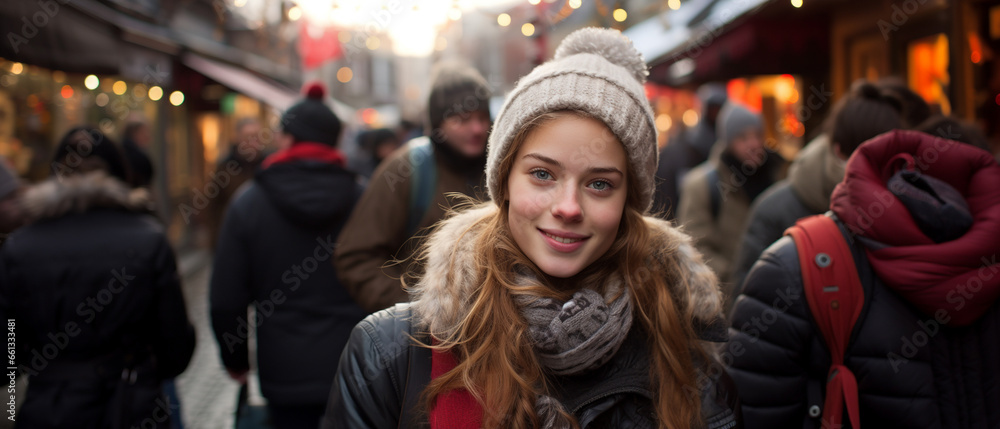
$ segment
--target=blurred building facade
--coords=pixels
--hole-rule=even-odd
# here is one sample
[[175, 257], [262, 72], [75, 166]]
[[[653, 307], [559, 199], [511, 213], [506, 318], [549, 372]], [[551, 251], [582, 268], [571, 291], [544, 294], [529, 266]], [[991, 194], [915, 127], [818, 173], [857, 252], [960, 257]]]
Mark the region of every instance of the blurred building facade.
[[[193, 241], [189, 226], [198, 223], [203, 199], [210, 198], [216, 159], [225, 156], [236, 120], [250, 116], [274, 125], [279, 111], [294, 101], [301, 79], [294, 35], [284, 14], [260, 14], [260, 20], [235, 12], [232, 3], [221, 0], [45, 0], [1, 2], [0, 7], [0, 28], [10, 31], [5, 35], [9, 42], [0, 46], [0, 153], [13, 161], [21, 175], [34, 182], [48, 177], [52, 150], [65, 131], [79, 124], [92, 124], [119, 141], [126, 121], [145, 120], [152, 125], [152, 141], [147, 149], [156, 170], [153, 187], [161, 217], [170, 225], [170, 237], [181, 246]], [[261, 140], [268, 140], [273, 134], [265, 132]]]

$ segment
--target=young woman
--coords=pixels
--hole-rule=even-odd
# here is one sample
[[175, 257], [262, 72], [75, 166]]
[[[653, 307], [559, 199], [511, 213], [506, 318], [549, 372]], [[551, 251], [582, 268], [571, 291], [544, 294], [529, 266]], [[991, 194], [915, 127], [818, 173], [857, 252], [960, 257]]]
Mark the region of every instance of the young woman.
[[491, 135], [486, 174], [492, 200], [442, 221], [423, 249], [425, 269], [411, 289], [414, 301], [371, 315], [356, 327], [342, 357], [322, 427], [547, 428], [591, 427], [730, 428], [741, 424], [736, 393], [716, 362], [710, 340], [725, 339], [716, 278], [684, 236], [664, 221], [644, 216], [652, 201], [657, 152], [654, 120], [642, 89], [647, 66], [628, 40], [615, 30], [583, 29], [567, 37], [552, 59], [521, 80], [501, 110]]

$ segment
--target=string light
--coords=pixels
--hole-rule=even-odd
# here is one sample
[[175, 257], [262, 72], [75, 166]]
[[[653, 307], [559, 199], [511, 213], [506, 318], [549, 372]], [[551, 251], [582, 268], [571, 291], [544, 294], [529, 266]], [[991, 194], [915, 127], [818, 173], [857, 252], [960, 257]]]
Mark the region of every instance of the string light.
[[353, 72], [351, 68], [346, 66], [340, 68], [337, 72], [337, 78], [339, 82], [343, 83], [347, 83], [351, 81], [353, 77]]
[[84, 80], [84, 84], [86, 88], [90, 90], [94, 90], [98, 88], [100, 81], [98, 77], [94, 75], [88, 75]]
[[153, 101], [157, 101], [161, 99], [164, 93], [161, 87], [157, 86], [152, 86], [154, 87], [149, 88], [148, 94], [149, 98]]
[[179, 106], [183, 103], [185, 98], [183, 93], [180, 91], [175, 91], [170, 94], [169, 100], [171, 104], [175, 106]]
[[523, 23], [521, 30], [523, 35], [529, 37], [533, 35], [535, 31], [534, 25], [530, 23], [525, 23], [524, 25]]

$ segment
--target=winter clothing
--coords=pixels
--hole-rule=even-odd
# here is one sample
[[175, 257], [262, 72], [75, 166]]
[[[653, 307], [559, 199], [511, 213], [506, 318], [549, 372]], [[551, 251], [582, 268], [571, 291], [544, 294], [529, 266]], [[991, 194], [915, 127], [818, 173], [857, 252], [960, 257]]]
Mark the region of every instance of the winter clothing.
[[[739, 242], [735, 237], [739, 237], [744, 230], [750, 211], [750, 206], [756, 197], [775, 181], [785, 161], [776, 153], [768, 151], [763, 166], [749, 171], [720, 145], [718, 156], [694, 169], [683, 180], [681, 202], [677, 217], [683, 227], [695, 240], [696, 246], [720, 279], [729, 279], [732, 273]], [[717, 213], [713, 213], [712, 187], [717, 188], [718, 202]], [[726, 302], [731, 302], [732, 284], [724, 283]]]
[[[865, 301], [844, 360], [857, 379], [861, 423], [866, 427], [925, 428], [970, 428], [995, 427], [1000, 418], [1000, 379], [1000, 282], [996, 233], [1000, 228], [1000, 168], [985, 151], [915, 132], [893, 131], [862, 145], [849, 161], [845, 178], [832, 195], [832, 211], [853, 253], [854, 262], [864, 289]], [[819, 420], [806, 414], [810, 407], [823, 404], [822, 394], [831, 359], [820, 332], [816, 329], [804, 294], [796, 244], [784, 237], [767, 250], [749, 276], [732, 315], [730, 354], [732, 363], [730, 372], [742, 392], [769, 392], [765, 395], [744, 395], [743, 406], [747, 427], [820, 427]], [[975, 222], [963, 236], [939, 244], [921, 230], [908, 208], [892, 192], [886, 182], [900, 168], [938, 179], [962, 193]]]
[[720, 109], [725, 103], [727, 99], [725, 88], [717, 84], [707, 84], [700, 87], [697, 94], [702, 104], [701, 121], [694, 127], [686, 130], [668, 143], [660, 152], [656, 176], [657, 190], [654, 194], [653, 212], [668, 220], [674, 219], [677, 215], [680, 199], [680, 185], [684, 176], [693, 168], [708, 160], [712, 147], [717, 142], [715, 118], [710, 116], [712, 109]]
[[[867, 256], [874, 269], [888, 286], [929, 315], [946, 305], [952, 285], [967, 284], [981, 276], [982, 257], [996, 252], [1000, 243], [995, 236], [1000, 227], [1000, 191], [996, 188], [1000, 175], [1000, 166], [988, 161], [988, 153], [975, 148], [913, 131], [892, 131], [870, 142], [879, 144], [872, 147], [862, 146], [856, 161], [853, 156], [844, 180], [833, 192], [831, 208], [868, 246]], [[885, 214], [878, 216], [872, 206], [888, 197], [885, 192], [893, 172], [906, 168], [945, 182], [962, 193], [976, 222], [971, 229], [958, 239], [938, 244], [923, 231], [930, 224], [923, 224], [916, 214], [911, 215], [906, 204], [885, 204]], [[1000, 294], [1000, 277], [985, 280], [982, 292], [959, 313], [955, 314], [951, 326], [963, 326], [977, 319]], [[929, 195], [946, 201], [951, 200], [932, 186]], [[896, 195], [901, 190], [893, 186], [889, 191]], [[922, 246], [934, 247], [934, 252]], [[892, 220], [879, 222], [876, 218]]]
[[439, 130], [445, 119], [451, 116], [479, 111], [489, 116], [489, 100], [491, 96], [491, 90], [488, 83], [479, 72], [472, 68], [456, 64], [446, 63], [438, 66], [434, 72], [427, 107], [429, 123], [431, 130]]
[[131, 190], [125, 183], [100, 171], [56, 177], [27, 190], [22, 203], [33, 223], [13, 232], [0, 251], [0, 319], [16, 319], [18, 363], [33, 375], [17, 419], [18, 427], [43, 428], [76, 428], [147, 427], [168, 428], [171, 422], [161, 419], [169, 411], [161, 391], [162, 382], [183, 372], [195, 347], [195, 332], [188, 320], [174, 256], [162, 226], [150, 213], [150, 201], [146, 190]]
[[288, 108], [282, 116], [282, 125], [283, 131], [293, 136], [296, 142], [312, 142], [321, 143], [335, 148], [338, 143], [342, 127], [340, 120], [324, 103], [326, 89], [322, 84], [313, 83], [305, 87], [306, 98], [298, 103]]
[[759, 115], [736, 103], [728, 103], [720, 110], [717, 128], [717, 133], [719, 140], [729, 143], [741, 134], [749, 130], [763, 131], [763, 123]]
[[634, 178], [640, 182], [641, 198], [647, 210], [651, 205], [655, 186], [654, 174], [657, 164], [656, 130], [653, 114], [645, 95], [644, 85], [648, 72], [646, 64], [629, 39], [616, 30], [592, 28], [585, 28], [570, 35], [561, 43], [552, 60], [538, 67], [521, 79], [507, 98], [499, 113], [489, 140], [487, 170], [487, 183], [491, 198], [495, 199], [504, 183], [500, 175], [499, 166], [516, 134], [530, 121], [544, 113], [571, 109], [584, 111], [604, 123], [624, 146]]
[[232, 203], [227, 211], [215, 255], [210, 294], [212, 324], [225, 368], [240, 373], [249, 368], [247, 341], [247, 305], [254, 305], [257, 313], [257, 361], [262, 393], [270, 403], [280, 406], [306, 406], [323, 403], [329, 392], [335, 369], [328, 363], [337, 359], [352, 327], [366, 314], [350, 297], [338, 280], [336, 271], [330, 262], [340, 232], [360, 194], [354, 174], [341, 167], [343, 157], [337, 150], [321, 143], [302, 142], [265, 160], [266, 166]]
[[828, 210], [831, 192], [844, 176], [844, 162], [833, 153], [827, 134], [821, 134], [806, 146], [791, 165], [787, 179], [775, 183], [756, 199], [750, 209], [749, 220], [740, 245], [732, 277], [732, 283], [736, 289], [733, 298], [739, 294], [741, 285], [750, 269], [765, 249], [780, 238], [786, 229], [794, 225], [796, 220], [811, 215], [823, 213]]
[[[496, 213], [498, 207], [489, 205], [463, 212], [445, 221], [428, 240], [429, 254], [425, 274], [414, 288], [415, 301], [371, 315], [356, 327], [341, 361], [322, 428], [359, 427], [414, 427], [426, 423], [427, 416], [418, 409], [402, 408], [422, 392], [430, 380], [430, 350], [413, 344], [410, 336], [428, 342], [430, 337], [447, 338], [455, 329], [459, 320], [471, 310], [469, 299], [478, 284], [475, 278], [475, 244], [485, 229], [481, 220]], [[573, 375], [550, 375], [552, 394], [563, 408], [576, 416], [582, 427], [654, 427], [647, 336], [639, 326], [633, 326], [609, 361], [595, 369], [578, 372]], [[689, 274], [690, 288], [676, 291], [681, 305], [693, 312], [697, 326], [718, 326], [721, 304], [714, 277], [701, 261], [686, 237], [661, 220], [647, 218], [647, 226], [666, 232], [671, 241], [662, 246], [677, 246], [676, 260]], [[712, 378], [702, 389], [703, 415], [708, 427], [732, 427], [739, 419], [735, 392], [728, 387], [725, 379]], [[708, 339], [721, 333], [707, 328], [702, 334]], [[525, 282], [538, 282], [526, 277]]]
[[616, 283], [607, 288], [603, 295], [592, 289], [582, 289], [576, 292], [570, 300], [562, 302], [549, 298], [519, 296], [519, 304], [523, 309], [524, 318], [528, 322], [532, 339], [538, 350], [538, 359], [545, 368], [557, 375], [569, 375], [597, 368], [607, 362], [617, 351], [632, 325], [632, 307], [629, 290]]
[[133, 187], [150, 187], [154, 174], [154, 167], [148, 155], [137, 143], [127, 138], [123, 140], [123, 152], [132, 172], [132, 180], [129, 184]]
[[399, 281], [406, 268], [406, 263], [392, 264], [394, 260], [407, 261], [419, 244], [419, 240], [409, 240], [414, 231], [408, 231], [409, 216], [419, 216], [417, 235], [422, 235], [425, 229], [432, 226], [445, 216], [445, 208], [451, 206], [453, 201], [446, 197], [450, 193], [459, 193], [470, 196], [481, 195], [484, 161], [467, 159], [458, 153], [449, 144], [431, 136], [437, 181], [431, 201], [422, 215], [410, 213], [411, 183], [422, 168], [413, 162], [424, 162], [422, 158], [416, 159], [410, 154], [414, 149], [410, 143], [396, 151], [379, 166], [351, 216], [341, 236], [334, 261], [343, 284], [362, 308], [370, 313], [409, 300]]
[[[211, 200], [207, 209], [207, 222], [210, 235], [210, 244], [213, 249], [216, 247], [226, 210], [233, 198], [243, 189], [243, 185], [252, 180], [255, 174], [268, 154], [247, 148], [241, 148], [239, 143], [233, 143], [227, 156], [217, 163], [215, 172], [212, 176], [219, 183], [223, 183], [217, 197]], [[229, 182], [219, 182], [219, 178], [226, 178]]]
[[126, 183], [131, 183], [132, 173], [122, 148], [115, 142], [98, 130], [93, 128], [80, 126], [70, 130], [60, 142], [56, 149], [52, 164], [53, 173], [62, 176], [77, 172], [83, 159], [94, 158], [102, 161], [108, 174]]

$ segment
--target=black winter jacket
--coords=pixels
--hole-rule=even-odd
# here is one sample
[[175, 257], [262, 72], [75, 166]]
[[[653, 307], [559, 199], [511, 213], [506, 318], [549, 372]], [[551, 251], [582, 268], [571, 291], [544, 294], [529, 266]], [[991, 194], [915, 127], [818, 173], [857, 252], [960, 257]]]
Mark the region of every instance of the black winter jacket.
[[[277, 404], [323, 404], [327, 398], [335, 370], [334, 365], [353, 327], [366, 315], [342, 287], [331, 261], [338, 235], [360, 194], [354, 174], [336, 165], [308, 159], [275, 164], [258, 172], [252, 183], [234, 199], [227, 211], [217, 246], [211, 282], [210, 301], [212, 324], [226, 369], [238, 372], [249, 369], [247, 341], [248, 325], [256, 324], [257, 358], [262, 392], [269, 402]], [[256, 307], [256, 319], [247, 321], [247, 307], [252, 304]]]
[[[429, 349], [414, 345], [411, 338], [428, 339], [413, 328], [411, 304], [398, 304], [365, 318], [354, 330], [341, 358], [338, 372], [321, 428], [415, 428], [427, 426], [427, 418], [420, 397], [430, 378], [432, 356]], [[577, 418], [581, 428], [657, 428], [650, 387], [648, 354], [644, 335], [634, 328], [613, 359], [592, 372], [550, 380], [557, 389], [554, 396]], [[702, 414], [707, 429], [740, 428], [739, 403], [732, 381], [720, 370], [702, 392]]]
[[145, 210], [149, 201], [145, 190], [132, 191], [123, 183], [100, 172], [49, 180], [29, 190], [24, 201], [28, 214], [39, 220], [13, 233], [0, 251], [0, 317], [15, 335], [17, 362], [31, 374], [30, 385], [16, 421], [19, 428], [86, 428], [169, 427], [168, 409], [161, 393], [161, 382], [184, 371], [195, 347], [195, 332], [188, 320], [173, 252], [160, 223]]
[[[852, 251], [865, 294], [865, 306], [855, 326], [845, 363], [855, 375], [858, 383], [861, 423], [870, 428], [1000, 428], [1000, 342], [1000, 302], [994, 304], [987, 314], [970, 326], [959, 328], [947, 327], [924, 315], [883, 283], [874, 273], [858, 240]], [[730, 344], [723, 356], [740, 391], [746, 428], [819, 428], [826, 376], [831, 362], [827, 348], [811, 314], [803, 290], [801, 273], [795, 242], [786, 236], [767, 249], [749, 274], [744, 289], [733, 310]], [[814, 406], [817, 414], [809, 415]]]

